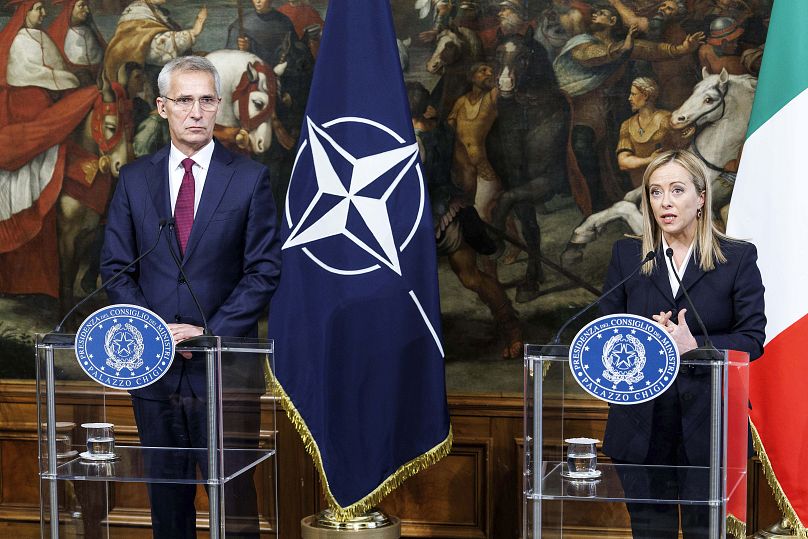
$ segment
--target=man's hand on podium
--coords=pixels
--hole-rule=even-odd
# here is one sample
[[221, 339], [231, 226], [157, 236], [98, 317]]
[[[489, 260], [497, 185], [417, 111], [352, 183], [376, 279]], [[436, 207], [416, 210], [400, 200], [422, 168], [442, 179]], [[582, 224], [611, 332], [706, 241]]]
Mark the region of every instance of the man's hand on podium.
[[[167, 325], [172, 335], [175, 344], [179, 344], [180, 342], [203, 334], [203, 328], [201, 327], [188, 324], [183, 324], [169, 323]], [[191, 359], [192, 355], [190, 352], [180, 352], [180, 355], [186, 359]]]

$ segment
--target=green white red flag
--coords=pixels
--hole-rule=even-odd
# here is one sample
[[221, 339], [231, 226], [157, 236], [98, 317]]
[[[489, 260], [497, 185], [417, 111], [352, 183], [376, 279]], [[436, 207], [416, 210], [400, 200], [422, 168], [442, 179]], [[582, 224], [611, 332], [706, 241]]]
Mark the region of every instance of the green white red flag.
[[805, 220], [808, 210], [804, 194], [808, 181], [806, 154], [808, 150], [808, 34], [803, 30], [808, 17], [808, 2], [800, 0], [779, 0], [774, 3], [756, 95], [740, 167], [733, 194], [727, 231], [732, 236], [752, 241], [757, 247], [765, 291], [767, 324], [764, 354], [750, 366], [750, 395], [753, 438], [767, 477], [783, 514], [792, 521], [799, 537], [808, 537], [808, 447], [808, 360], [808, 253]]

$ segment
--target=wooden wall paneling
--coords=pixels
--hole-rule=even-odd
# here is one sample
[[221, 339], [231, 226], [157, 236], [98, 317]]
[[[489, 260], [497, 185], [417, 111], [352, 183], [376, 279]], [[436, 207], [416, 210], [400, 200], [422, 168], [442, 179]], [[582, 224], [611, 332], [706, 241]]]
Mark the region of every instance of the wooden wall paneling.
[[0, 503], [4, 506], [12, 505], [38, 507], [39, 493], [37, 456], [37, 437], [36, 430], [30, 431], [9, 432], [5, 430], [0, 433], [0, 469], [2, 473], [0, 480]]
[[751, 535], [750, 530], [755, 531], [764, 529], [780, 521], [782, 517], [780, 513], [772, 491], [765, 476], [760, 460], [756, 456], [748, 461], [747, 472], [748, 479], [747, 488], [747, 534]]
[[302, 441], [283, 410], [277, 409], [277, 432], [278, 498], [279, 513], [278, 524], [279, 538], [283, 539], [300, 537], [300, 521], [305, 517], [319, 511], [323, 504], [319, 497], [319, 479], [312, 461], [306, 452]]
[[[521, 493], [516, 492], [514, 485], [518, 482], [522, 472], [517, 449], [513, 441], [523, 435], [523, 401], [521, 397], [495, 394], [473, 395], [449, 395], [449, 401], [452, 423], [456, 433], [467, 431], [478, 436], [489, 435], [493, 442], [491, 453], [492, 484], [490, 488], [492, 520], [488, 537], [505, 539], [518, 537], [520, 533], [519, 508], [522, 503]], [[475, 433], [475, 426], [479, 429]]]
[[517, 493], [512, 485], [518, 483], [522, 472], [519, 455], [514, 444], [515, 439], [522, 436], [523, 429], [522, 411], [520, 407], [518, 416], [505, 416], [492, 419], [492, 433], [494, 441], [494, 448], [492, 456], [494, 460], [492, 467], [494, 471], [493, 482], [493, 489], [494, 496], [492, 505], [493, 513], [492, 531], [490, 538], [517, 538], [520, 534], [519, 509], [522, 504], [522, 495]]
[[0, 525], [0, 535], [6, 537], [32, 537], [39, 532], [39, 514], [38, 443], [36, 421], [36, 397], [33, 381], [0, 383]]
[[451, 454], [427, 470], [410, 479], [400, 488], [395, 491], [380, 504], [380, 509], [386, 513], [402, 518], [402, 537], [432, 537], [465, 539], [490, 537], [493, 504], [491, 488], [493, 477], [492, 459], [493, 441], [490, 437], [460, 437], [455, 439]]
[[523, 538], [522, 529], [525, 509], [525, 505], [523, 496], [526, 488], [524, 470], [525, 463], [524, 454], [524, 437], [521, 435], [514, 438], [513, 443], [516, 454], [516, 467], [518, 471], [517, 480], [515, 484], [514, 494], [517, 500], [516, 509], [516, 522], [518, 533], [516, 537]]

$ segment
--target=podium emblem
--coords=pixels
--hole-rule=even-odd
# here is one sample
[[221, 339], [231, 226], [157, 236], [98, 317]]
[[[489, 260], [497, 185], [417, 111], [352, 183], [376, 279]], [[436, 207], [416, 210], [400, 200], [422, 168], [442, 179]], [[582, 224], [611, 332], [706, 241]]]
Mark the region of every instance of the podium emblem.
[[145, 387], [157, 381], [167, 372], [174, 358], [174, 344], [167, 324], [155, 313], [139, 306], [120, 304], [103, 308], [88, 316], [81, 324], [76, 334], [75, 353], [79, 364], [86, 374], [102, 385], [112, 388], [131, 390]]
[[680, 366], [678, 347], [665, 329], [656, 322], [636, 315], [622, 314], [604, 316], [583, 327], [573, 339], [569, 354], [569, 365], [575, 379], [584, 390], [597, 398], [615, 404], [635, 404], [652, 400], [668, 389], [674, 382]]

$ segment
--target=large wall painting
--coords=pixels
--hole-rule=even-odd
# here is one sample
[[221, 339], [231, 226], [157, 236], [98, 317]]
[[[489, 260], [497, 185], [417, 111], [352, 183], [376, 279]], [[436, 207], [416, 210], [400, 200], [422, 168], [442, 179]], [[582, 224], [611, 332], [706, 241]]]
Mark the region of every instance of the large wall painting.
[[[726, 216], [765, 41], [771, 0], [392, 0], [393, 12], [414, 126], [430, 191], [439, 265], [448, 386], [453, 391], [519, 392], [523, 343], [547, 341], [566, 318], [594, 298], [601, 285], [613, 240], [639, 230], [639, 186], [645, 166], [660, 150], [695, 147], [711, 171], [719, 215]], [[106, 208], [120, 166], [167, 143], [167, 126], [154, 111], [157, 72], [168, 59], [187, 53], [209, 54], [222, 73], [224, 87], [216, 134], [219, 140], [269, 166], [276, 200], [283, 201], [327, 10], [327, 1], [214, 0], [206, 3], [175, 0], [11, 0], [0, 17], [0, 377], [32, 377], [32, 335], [52, 328], [69, 308], [100, 284], [97, 269]], [[77, 320], [104, 301], [88, 303]]]

